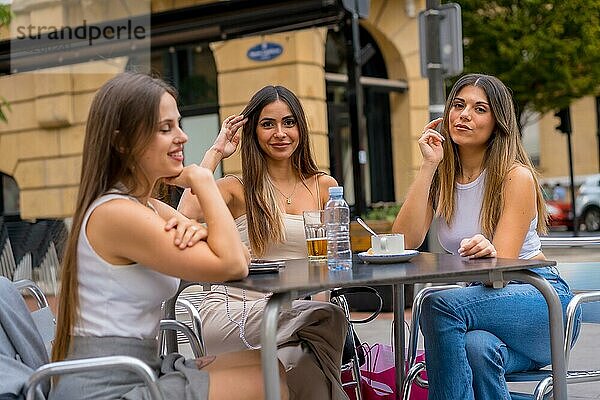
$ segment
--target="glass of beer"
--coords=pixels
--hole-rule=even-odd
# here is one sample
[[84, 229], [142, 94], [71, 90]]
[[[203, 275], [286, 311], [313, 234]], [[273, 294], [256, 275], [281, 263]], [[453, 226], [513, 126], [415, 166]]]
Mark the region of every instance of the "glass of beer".
[[312, 261], [319, 260], [325, 260], [327, 257], [327, 245], [326, 230], [324, 218], [324, 210], [313, 210], [311, 211], [304, 211], [303, 215], [305, 236], [307, 244], [308, 255], [308, 259]]

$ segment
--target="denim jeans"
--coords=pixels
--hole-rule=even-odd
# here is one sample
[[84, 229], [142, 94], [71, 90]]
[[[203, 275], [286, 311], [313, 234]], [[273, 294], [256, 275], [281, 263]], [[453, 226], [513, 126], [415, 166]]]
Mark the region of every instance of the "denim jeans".
[[[511, 399], [503, 374], [540, 368], [551, 363], [548, 310], [544, 297], [536, 288], [529, 284], [513, 282], [502, 289], [494, 289], [478, 285], [436, 292], [426, 297], [423, 305], [420, 325], [424, 336], [426, 362], [429, 385], [429, 400], [469, 399], [486, 400]], [[549, 281], [558, 293], [564, 311], [573, 294], [554, 268], [540, 268], [533, 270]], [[576, 328], [578, 333], [581, 318], [580, 311]]]

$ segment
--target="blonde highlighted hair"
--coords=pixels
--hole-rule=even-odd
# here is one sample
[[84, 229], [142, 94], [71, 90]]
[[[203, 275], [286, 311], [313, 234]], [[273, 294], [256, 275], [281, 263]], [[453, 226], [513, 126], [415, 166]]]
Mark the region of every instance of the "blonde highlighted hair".
[[537, 231], [544, 234], [547, 230], [547, 213], [537, 173], [530, 160], [522, 144], [513, 101], [510, 91], [499, 79], [492, 76], [480, 74], [469, 74], [460, 78], [451, 89], [446, 102], [441, 132], [447, 140], [443, 142], [444, 157], [437, 169], [429, 197], [437, 212], [450, 225], [455, 209], [455, 183], [462, 172], [457, 145], [451, 140], [449, 132], [449, 114], [453, 100], [462, 89], [467, 86], [481, 87], [486, 94], [495, 122], [495, 127], [489, 139], [483, 162], [483, 168], [487, 171], [480, 217], [480, 224], [484, 235], [492, 240], [505, 201], [503, 188], [506, 177], [510, 170], [518, 165], [525, 167], [531, 172], [536, 186]]

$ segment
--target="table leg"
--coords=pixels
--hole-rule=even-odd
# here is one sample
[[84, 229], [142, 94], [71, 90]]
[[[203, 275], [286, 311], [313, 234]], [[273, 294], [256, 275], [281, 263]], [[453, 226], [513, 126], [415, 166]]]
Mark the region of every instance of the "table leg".
[[404, 313], [405, 304], [404, 297], [404, 284], [393, 284], [393, 305], [394, 319], [393, 323], [394, 341], [395, 360], [396, 372], [396, 399], [398, 400], [402, 398], [402, 390], [406, 374], [405, 367], [405, 337], [404, 322], [405, 324]]
[[276, 293], [271, 296], [265, 305], [261, 327], [261, 358], [264, 384], [265, 388], [266, 400], [280, 400], [281, 396], [279, 382], [279, 372], [277, 354], [276, 338], [278, 318], [280, 309], [283, 304], [289, 302], [290, 296], [285, 293]]
[[547, 302], [549, 313], [551, 353], [553, 384], [553, 398], [556, 400], [567, 400], [566, 363], [564, 352], [564, 344], [565, 340], [564, 333], [564, 326], [562, 308], [560, 301], [556, 292], [550, 283], [545, 279], [530, 271], [512, 271], [503, 273], [506, 280], [517, 280], [529, 283], [538, 289], [542, 294]]

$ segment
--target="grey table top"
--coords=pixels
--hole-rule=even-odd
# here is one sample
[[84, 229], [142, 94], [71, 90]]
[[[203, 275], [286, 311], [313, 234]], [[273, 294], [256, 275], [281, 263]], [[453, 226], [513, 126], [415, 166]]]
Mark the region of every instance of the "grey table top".
[[329, 271], [325, 262], [310, 262], [306, 259], [289, 260], [285, 262], [286, 266], [277, 273], [259, 274], [250, 275], [243, 280], [227, 282], [227, 285], [267, 293], [279, 293], [295, 291], [307, 292], [335, 287], [361, 285], [431, 282], [470, 280], [464, 278], [480, 275], [492, 270], [504, 272], [556, 265], [555, 261], [505, 259], [499, 258], [467, 259], [459, 256], [444, 254], [421, 253], [407, 262], [388, 264], [367, 264], [362, 262], [355, 256], [352, 269], [345, 271]]

